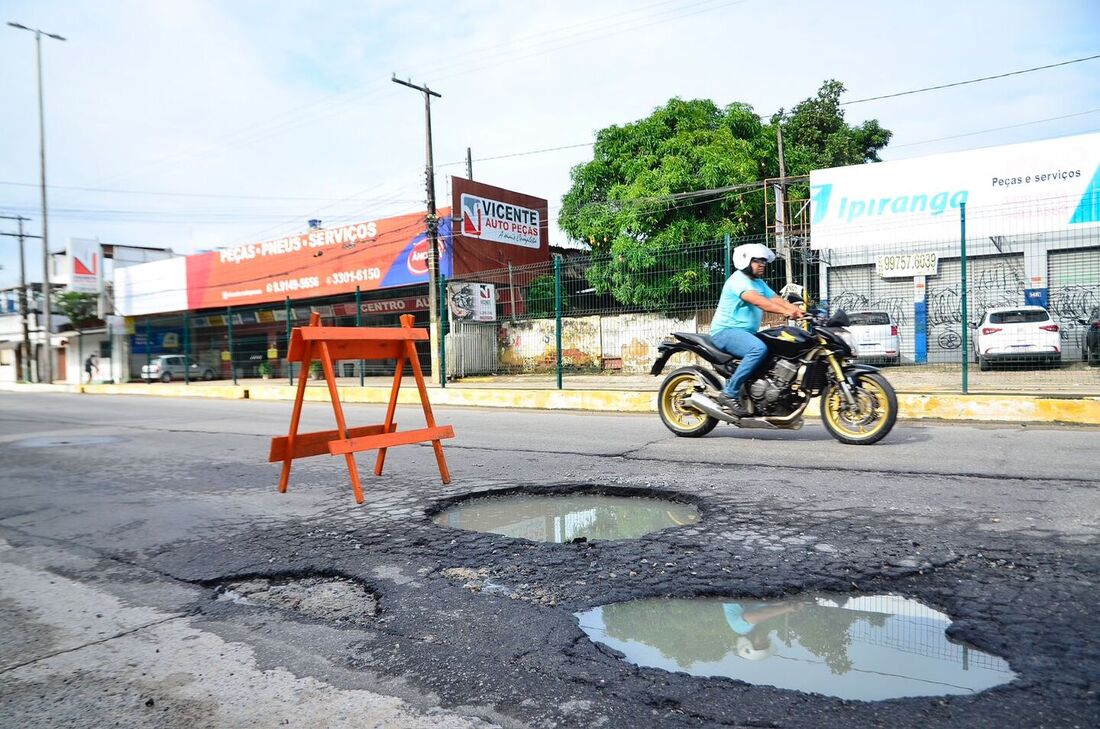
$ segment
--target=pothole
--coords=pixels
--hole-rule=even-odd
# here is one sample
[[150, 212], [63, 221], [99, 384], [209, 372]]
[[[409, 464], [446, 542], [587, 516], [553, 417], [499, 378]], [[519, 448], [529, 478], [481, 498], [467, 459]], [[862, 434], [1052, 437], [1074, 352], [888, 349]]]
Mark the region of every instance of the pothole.
[[693, 505], [654, 497], [622, 496], [589, 493], [547, 494], [508, 493], [503, 495], [473, 497], [462, 501], [434, 515], [431, 519], [437, 524], [464, 530], [483, 532], [544, 542], [566, 543], [587, 541], [636, 539], [646, 534], [668, 528], [697, 523], [700, 518], [699, 509]]
[[857, 700], [874, 701], [900, 697], [972, 694], [1012, 681], [1016, 676], [1004, 659], [949, 640], [944, 631], [952, 623], [948, 615], [910, 599], [894, 595], [849, 595], [817, 593], [780, 601], [762, 601], [731, 598], [655, 599], [609, 604], [574, 614], [589, 639], [620, 652], [630, 663], [703, 677], [727, 677], [751, 683]]
[[377, 599], [362, 585], [352, 580], [335, 577], [303, 577], [299, 578], [258, 578], [227, 583], [217, 588], [217, 599], [290, 611], [327, 622], [357, 624], [367, 624], [377, 613]]
[[80, 447], [113, 444], [124, 442], [124, 438], [117, 436], [41, 436], [22, 439], [10, 443], [11, 447], [24, 448]]

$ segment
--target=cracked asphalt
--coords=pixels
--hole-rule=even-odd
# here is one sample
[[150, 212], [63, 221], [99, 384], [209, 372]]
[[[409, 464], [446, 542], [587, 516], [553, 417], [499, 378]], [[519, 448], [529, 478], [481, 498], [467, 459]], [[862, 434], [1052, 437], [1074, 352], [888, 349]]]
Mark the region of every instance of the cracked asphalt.
[[[1100, 509], [1095, 428], [900, 423], [883, 443], [865, 448], [840, 445], [814, 424], [791, 434], [720, 428], [703, 440], [675, 439], [654, 416], [438, 408], [437, 421], [455, 426], [457, 437], [444, 445], [454, 481], [443, 487], [429, 446], [391, 448], [383, 477], [372, 475], [373, 453], [358, 455], [367, 503], [354, 505], [343, 459], [318, 457], [295, 463], [288, 494], [276, 494], [278, 466], [265, 463], [271, 436], [285, 434], [290, 403], [156, 400], [132, 397], [0, 393], [0, 726], [65, 726], [707, 726], [808, 727], [860, 726], [1089, 727], [1100, 724], [1100, 619], [1096, 611]], [[901, 593], [951, 615], [950, 638], [1007, 659], [1018, 678], [978, 695], [859, 702], [633, 666], [585, 637], [572, 614], [606, 603], [649, 597], [734, 596], [769, 599], [809, 591]], [[700, 522], [630, 541], [556, 545], [451, 529], [432, 523], [430, 514], [471, 492], [538, 492], [665, 496], [699, 506]], [[357, 591], [334, 591], [327, 602], [228, 600], [224, 588], [293, 584], [298, 579], [363, 587], [363, 618], [348, 619]], [[327, 405], [307, 403], [303, 430], [333, 428]], [[379, 422], [381, 407], [348, 406], [350, 426]], [[398, 428], [419, 427], [421, 414], [399, 407]]]

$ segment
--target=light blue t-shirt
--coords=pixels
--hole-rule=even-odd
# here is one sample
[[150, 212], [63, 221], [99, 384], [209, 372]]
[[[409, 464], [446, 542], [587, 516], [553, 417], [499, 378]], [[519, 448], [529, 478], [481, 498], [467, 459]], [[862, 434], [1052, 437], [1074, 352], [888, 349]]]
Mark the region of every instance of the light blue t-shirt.
[[711, 326], [712, 333], [727, 329], [737, 329], [753, 332], [758, 331], [763, 317], [763, 310], [757, 306], [744, 301], [741, 297], [742, 292], [753, 291], [769, 299], [777, 295], [762, 279], [752, 279], [741, 271], [736, 271], [724, 284]]

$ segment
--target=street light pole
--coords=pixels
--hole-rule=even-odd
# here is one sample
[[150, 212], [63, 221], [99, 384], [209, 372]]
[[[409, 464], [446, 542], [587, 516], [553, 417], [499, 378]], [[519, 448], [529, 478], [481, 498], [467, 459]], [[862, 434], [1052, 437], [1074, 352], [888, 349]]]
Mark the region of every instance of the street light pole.
[[8, 25], [15, 28], [29, 31], [35, 33], [40, 142], [40, 179], [42, 218], [43, 262], [43, 297], [45, 345], [44, 382], [52, 384], [53, 378], [51, 335], [51, 321], [52, 317], [50, 297], [49, 272], [49, 254], [45, 151], [44, 110], [41, 51], [41, 39], [43, 35], [61, 41], [66, 41], [64, 37], [9, 21]]
[[441, 94], [430, 90], [427, 86], [418, 86], [393, 76], [391, 81], [421, 92], [424, 96], [426, 127], [426, 176], [427, 198], [427, 221], [429, 244], [428, 260], [429, 268], [429, 343], [433, 382], [441, 384], [445, 382], [445, 373], [439, 372], [439, 327], [438, 284], [439, 267], [438, 252], [438, 218], [436, 212], [430, 103], [431, 96], [441, 98]]

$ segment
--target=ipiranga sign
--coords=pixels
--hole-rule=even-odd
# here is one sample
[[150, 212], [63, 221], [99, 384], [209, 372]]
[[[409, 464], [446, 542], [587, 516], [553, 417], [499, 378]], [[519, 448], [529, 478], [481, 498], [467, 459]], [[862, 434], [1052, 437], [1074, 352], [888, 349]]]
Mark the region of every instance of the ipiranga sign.
[[1100, 133], [895, 161], [818, 170], [811, 173], [811, 241], [815, 249], [958, 240], [960, 229], [960, 207], [966, 203], [968, 238], [1010, 235], [1025, 232], [1076, 230], [1100, 227]]

